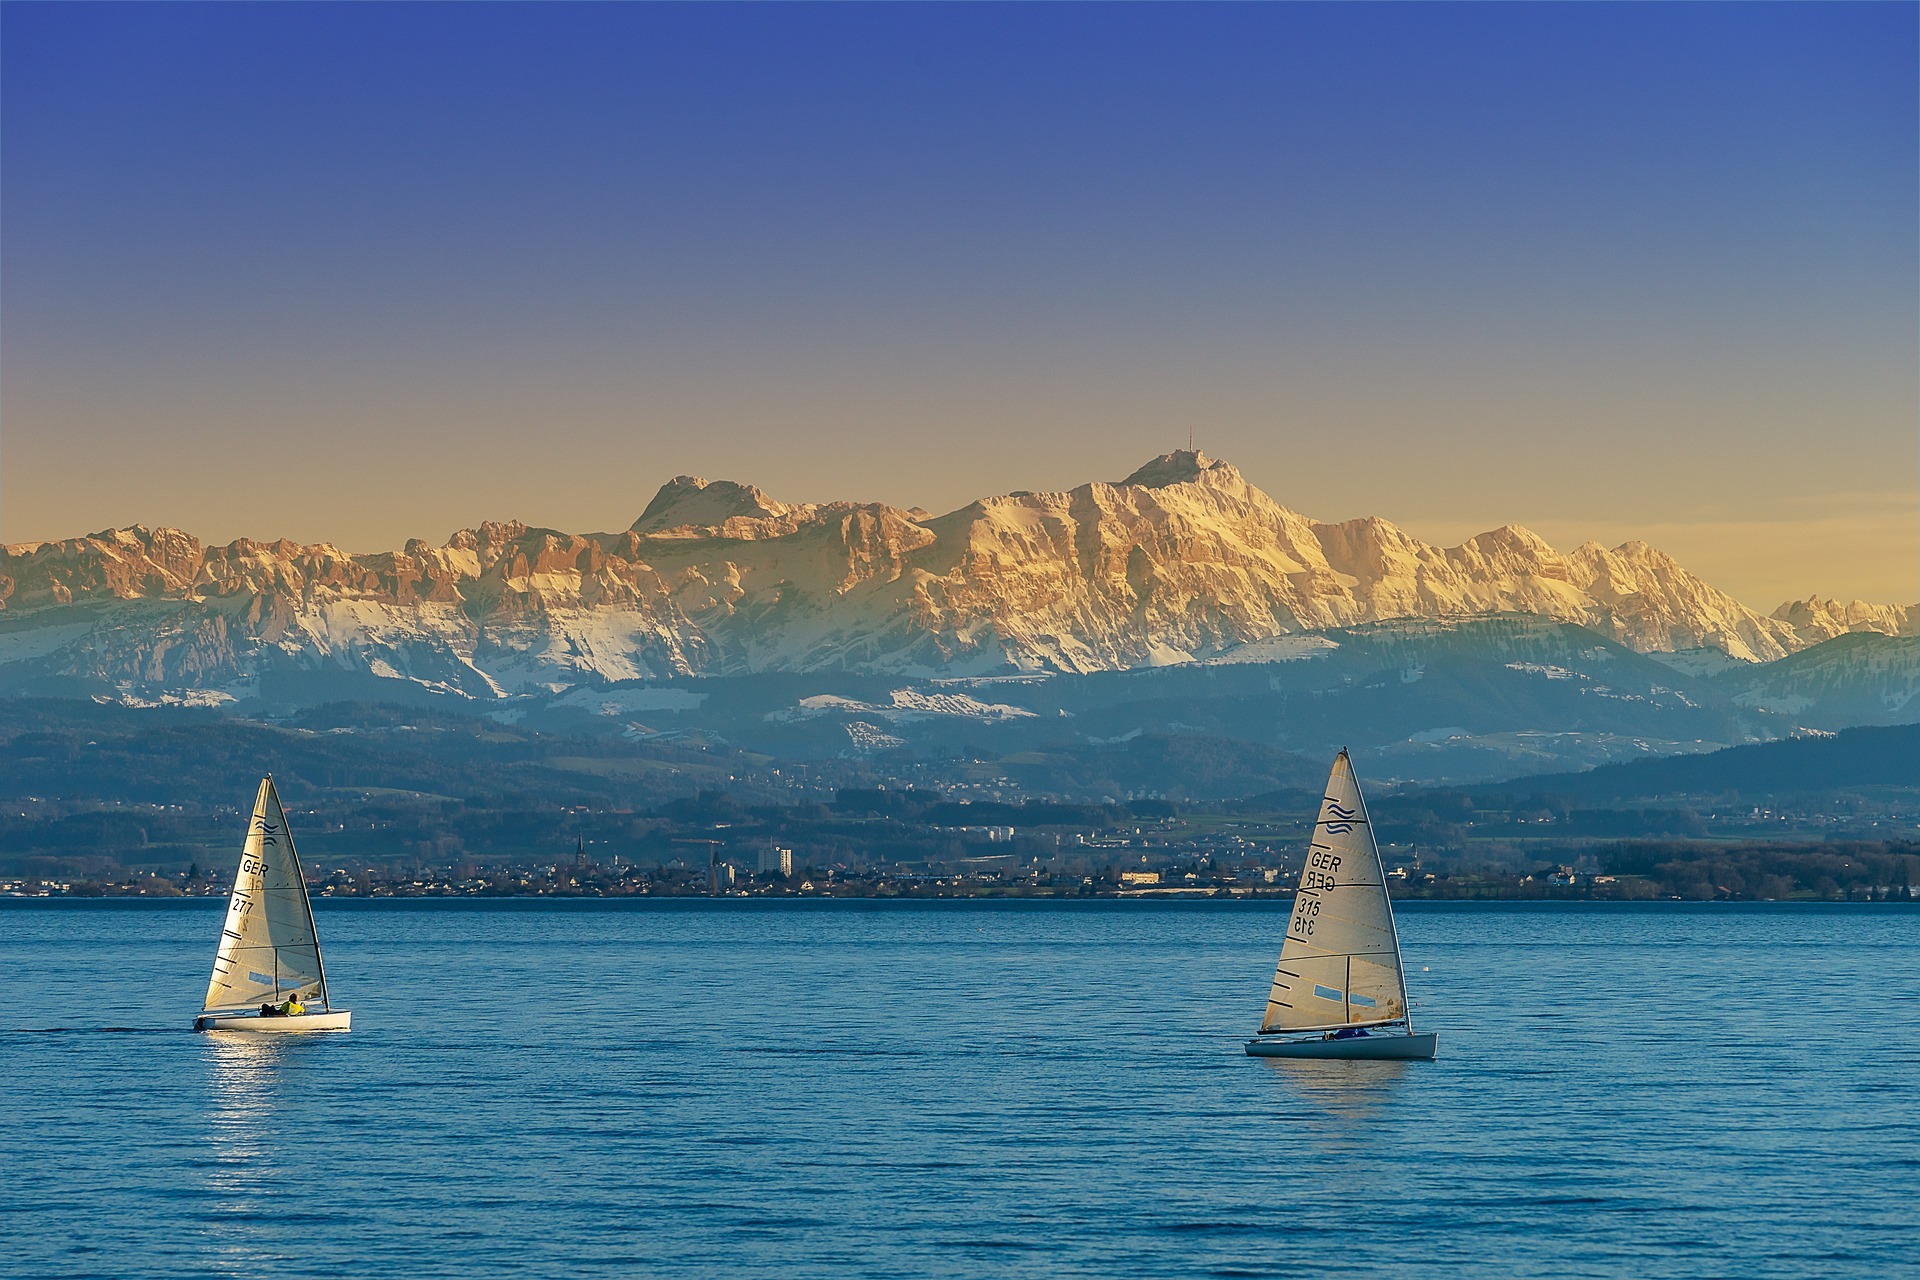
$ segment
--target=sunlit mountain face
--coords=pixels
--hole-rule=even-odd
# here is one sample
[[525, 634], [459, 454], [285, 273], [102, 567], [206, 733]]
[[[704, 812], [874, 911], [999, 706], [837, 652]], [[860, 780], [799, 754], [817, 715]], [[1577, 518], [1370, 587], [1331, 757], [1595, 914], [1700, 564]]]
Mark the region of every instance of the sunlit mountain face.
[[1119, 482], [984, 498], [945, 515], [851, 502], [787, 505], [748, 485], [681, 477], [665, 485], [626, 532], [575, 534], [488, 522], [433, 547], [416, 539], [397, 552], [350, 556], [327, 544], [237, 542], [213, 548], [180, 531], [131, 527], [62, 542], [12, 545], [0, 552], [0, 687], [141, 701], [221, 703], [287, 697], [420, 693], [484, 702], [633, 680], [787, 672], [848, 672], [925, 678], [1117, 671], [1177, 665], [1289, 661], [1311, 650], [1325, 631], [1399, 620], [1449, 623], [1508, 614], [1573, 625], [1697, 675], [1779, 658], [1849, 632], [1913, 635], [1915, 608], [1799, 600], [1763, 617], [1642, 542], [1558, 552], [1528, 530], [1508, 525], [1446, 549], [1416, 540], [1382, 518], [1324, 524], [1275, 501], [1226, 462], [1187, 450], [1158, 457]]

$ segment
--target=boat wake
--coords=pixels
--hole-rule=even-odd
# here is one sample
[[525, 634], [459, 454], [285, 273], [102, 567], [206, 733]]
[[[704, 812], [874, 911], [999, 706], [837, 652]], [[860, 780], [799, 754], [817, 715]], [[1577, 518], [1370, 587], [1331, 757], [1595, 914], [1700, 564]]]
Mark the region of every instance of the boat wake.
[[176, 1027], [148, 1027], [107, 1026], [99, 1027], [1, 1028], [0, 1035], [111, 1034], [170, 1035], [191, 1029]]

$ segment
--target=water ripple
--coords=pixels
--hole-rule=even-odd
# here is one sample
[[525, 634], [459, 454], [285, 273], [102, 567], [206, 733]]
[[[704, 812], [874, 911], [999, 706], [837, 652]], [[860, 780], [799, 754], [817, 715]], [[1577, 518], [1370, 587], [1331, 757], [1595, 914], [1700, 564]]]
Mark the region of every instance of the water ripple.
[[1285, 914], [1260, 904], [721, 904], [324, 906], [330, 977], [356, 1017], [350, 1036], [259, 1040], [192, 1035], [219, 907], [0, 907], [0, 1061], [9, 1122], [0, 1128], [0, 1274], [135, 1276], [870, 1276], [1155, 1277], [1211, 1276], [1848, 1277], [1898, 1270], [1920, 1185], [1920, 913], [1864, 908], [1413, 906], [1401, 921], [1423, 1019], [1442, 1033], [1435, 1064], [1248, 1060], [1239, 1048], [1263, 1001]]

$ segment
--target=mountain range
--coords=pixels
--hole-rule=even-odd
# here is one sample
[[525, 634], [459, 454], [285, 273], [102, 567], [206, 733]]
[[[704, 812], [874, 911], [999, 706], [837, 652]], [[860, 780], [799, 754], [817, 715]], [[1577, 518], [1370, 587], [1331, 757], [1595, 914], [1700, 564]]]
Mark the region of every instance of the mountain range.
[[[1814, 597], [1759, 615], [1643, 542], [1560, 551], [1512, 524], [1446, 549], [1417, 540], [1382, 518], [1320, 523], [1274, 501], [1228, 463], [1185, 450], [1157, 458], [1119, 482], [985, 498], [942, 516], [873, 503], [784, 504], [750, 485], [682, 476], [665, 484], [626, 532], [576, 534], [489, 521], [434, 546], [414, 539], [403, 550], [351, 556], [329, 544], [241, 541], [210, 547], [183, 531], [130, 526], [70, 540], [0, 546], [0, 691], [208, 705], [430, 695], [487, 703], [639, 680], [766, 673], [850, 673], [920, 679], [1102, 671], [1282, 658], [1315, 634], [1395, 620], [1450, 621], [1515, 614], [1574, 625], [1685, 670], [1751, 669], [1845, 635], [1915, 635], [1920, 606], [1844, 605]], [[1799, 696], [1754, 689], [1755, 705]]]

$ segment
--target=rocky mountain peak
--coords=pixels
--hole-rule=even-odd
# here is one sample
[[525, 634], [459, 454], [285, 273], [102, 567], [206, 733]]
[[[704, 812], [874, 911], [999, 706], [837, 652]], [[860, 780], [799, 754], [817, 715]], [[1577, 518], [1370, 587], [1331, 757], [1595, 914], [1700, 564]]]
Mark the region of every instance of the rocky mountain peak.
[[1784, 602], [1773, 611], [1771, 617], [1790, 626], [1802, 643], [1812, 645], [1851, 632], [1877, 632], [1894, 636], [1913, 636], [1920, 633], [1920, 605], [1884, 605], [1855, 600], [1847, 603], [1814, 595], [1805, 600]]
[[1160, 456], [1144, 464], [1117, 485], [1158, 488], [1190, 482], [1220, 480], [1241, 481], [1240, 473], [1229, 463], [1211, 457], [1199, 450], [1178, 450]]
[[479, 546], [483, 548], [498, 547], [521, 538], [529, 532], [529, 526], [517, 519], [503, 522], [487, 521], [478, 526], [476, 532]]
[[629, 530], [642, 533], [689, 527], [708, 528], [720, 526], [733, 519], [779, 519], [793, 512], [794, 508], [774, 500], [757, 487], [726, 480], [710, 481], [698, 476], [682, 475], [664, 484]]
[[1517, 552], [1536, 557], [1553, 554], [1553, 548], [1537, 534], [1523, 526], [1512, 524], [1508, 524], [1475, 536], [1465, 545], [1488, 554], [1496, 552]]

